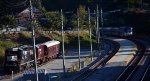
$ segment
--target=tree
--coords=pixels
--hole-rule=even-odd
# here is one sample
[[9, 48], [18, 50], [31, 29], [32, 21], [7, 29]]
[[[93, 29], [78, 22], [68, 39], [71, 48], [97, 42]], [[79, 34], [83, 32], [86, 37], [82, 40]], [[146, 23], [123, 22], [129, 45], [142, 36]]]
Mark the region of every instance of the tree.
[[[85, 7], [86, 6], [80, 5], [78, 11], [77, 9], [77, 13], [79, 10], [79, 16], [80, 28], [83, 29], [88, 29], [88, 14]], [[72, 21], [72, 23], [75, 30], [77, 27], [77, 14], [74, 14]]]
[[17, 21], [15, 17], [11, 15], [8, 15], [4, 16], [0, 18], [1, 22], [0, 21], [1, 27], [4, 26], [8, 31], [8, 28], [15, 28], [17, 24]]
[[79, 13], [80, 21], [81, 29], [87, 29], [88, 27], [88, 14], [86, 10], [85, 6], [80, 5], [79, 8]]
[[[142, 4], [142, 0], [128, 0], [128, 6], [132, 7], [139, 7], [140, 5], [140, 8]], [[130, 6], [130, 5], [131, 5], [132, 6]]]
[[[51, 30], [59, 30], [61, 26], [61, 16], [59, 12], [57, 11], [53, 11], [51, 12], [47, 12], [44, 14], [45, 18], [45, 22], [47, 22], [42, 26], [46, 29]], [[64, 23], [66, 23], [67, 19], [65, 17], [64, 19]]]

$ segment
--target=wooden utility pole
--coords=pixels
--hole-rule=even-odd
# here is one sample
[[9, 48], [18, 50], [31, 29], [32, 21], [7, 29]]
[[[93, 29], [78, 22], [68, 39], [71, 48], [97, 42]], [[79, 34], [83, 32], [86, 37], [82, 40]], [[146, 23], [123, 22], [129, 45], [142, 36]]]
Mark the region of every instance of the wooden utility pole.
[[33, 12], [32, 5], [32, 1], [30, 0], [30, 18], [32, 29], [32, 37], [33, 43], [33, 47], [34, 61], [34, 65], [36, 66], [34, 66], [36, 78], [36, 81], [39, 81], [38, 78], [37, 65], [37, 59], [36, 55], [35, 42], [35, 27], [34, 26], [36, 25], [32, 26], [32, 23], [36, 23], [37, 22], [33, 22]]

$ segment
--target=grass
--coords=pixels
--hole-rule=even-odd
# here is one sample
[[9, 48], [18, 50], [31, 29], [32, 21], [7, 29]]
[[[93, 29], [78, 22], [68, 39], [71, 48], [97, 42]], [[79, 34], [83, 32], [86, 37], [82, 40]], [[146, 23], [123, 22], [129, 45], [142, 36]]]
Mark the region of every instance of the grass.
[[3, 65], [4, 60], [5, 50], [6, 48], [13, 47], [18, 45], [18, 43], [14, 42], [13, 43], [10, 39], [9, 41], [7, 40], [1, 40], [0, 43], [0, 67], [4, 66]]

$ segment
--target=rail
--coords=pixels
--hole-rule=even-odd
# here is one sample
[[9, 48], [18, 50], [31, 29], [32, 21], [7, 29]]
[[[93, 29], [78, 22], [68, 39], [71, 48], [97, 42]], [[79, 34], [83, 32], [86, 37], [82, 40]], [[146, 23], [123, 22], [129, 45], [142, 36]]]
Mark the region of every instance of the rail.
[[146, 48], [142, 43], [137, 40], [131, 40], [135, 42], [138, 48], [138, 49], [137, 53], [131, 61], [123, 71], [117, 78], [115, 81], [129, 81], [132, 77], [138, 68], [141, 63], [142, 63], [146, 56], [142, 55], [145, 53], [146, 49]]
[[[102, 57], [104, 58], [98, 58], [99, 60], [92, 65], [85, 69], [86, 70], [80, 71], [80, 74], [76, 74], [78, 75], [71, 80], [72, 81], [82, 81], [86, 79], [88, 77], [95, 72], [98, 67], [101, 68], [104, 66], [107, 61], [110, 61], [108, 60], [112, 58], [110, 57], [113, 57], [118, 50], [119, 48], [119, 44], [113, 41], [113, 44], [117, 44], [116, 45], [112, 51], [111, 54], [106, 54]], [[109, 41], [110, 43], [110, 40]], [[111, 42], [112, 42], [112, 41], [111, 40]]]

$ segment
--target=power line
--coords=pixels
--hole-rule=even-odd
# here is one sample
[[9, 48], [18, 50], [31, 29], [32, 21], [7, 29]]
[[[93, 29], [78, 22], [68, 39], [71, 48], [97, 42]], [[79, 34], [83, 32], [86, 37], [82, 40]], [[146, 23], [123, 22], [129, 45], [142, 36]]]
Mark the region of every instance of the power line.
[[25, 0], [20, 2], [14, 3], [7, 0], [2, 1], [4, 2], [4, 6], [5, 5], [8, 7], [15, 7], [27, 4], [28, 0]]

